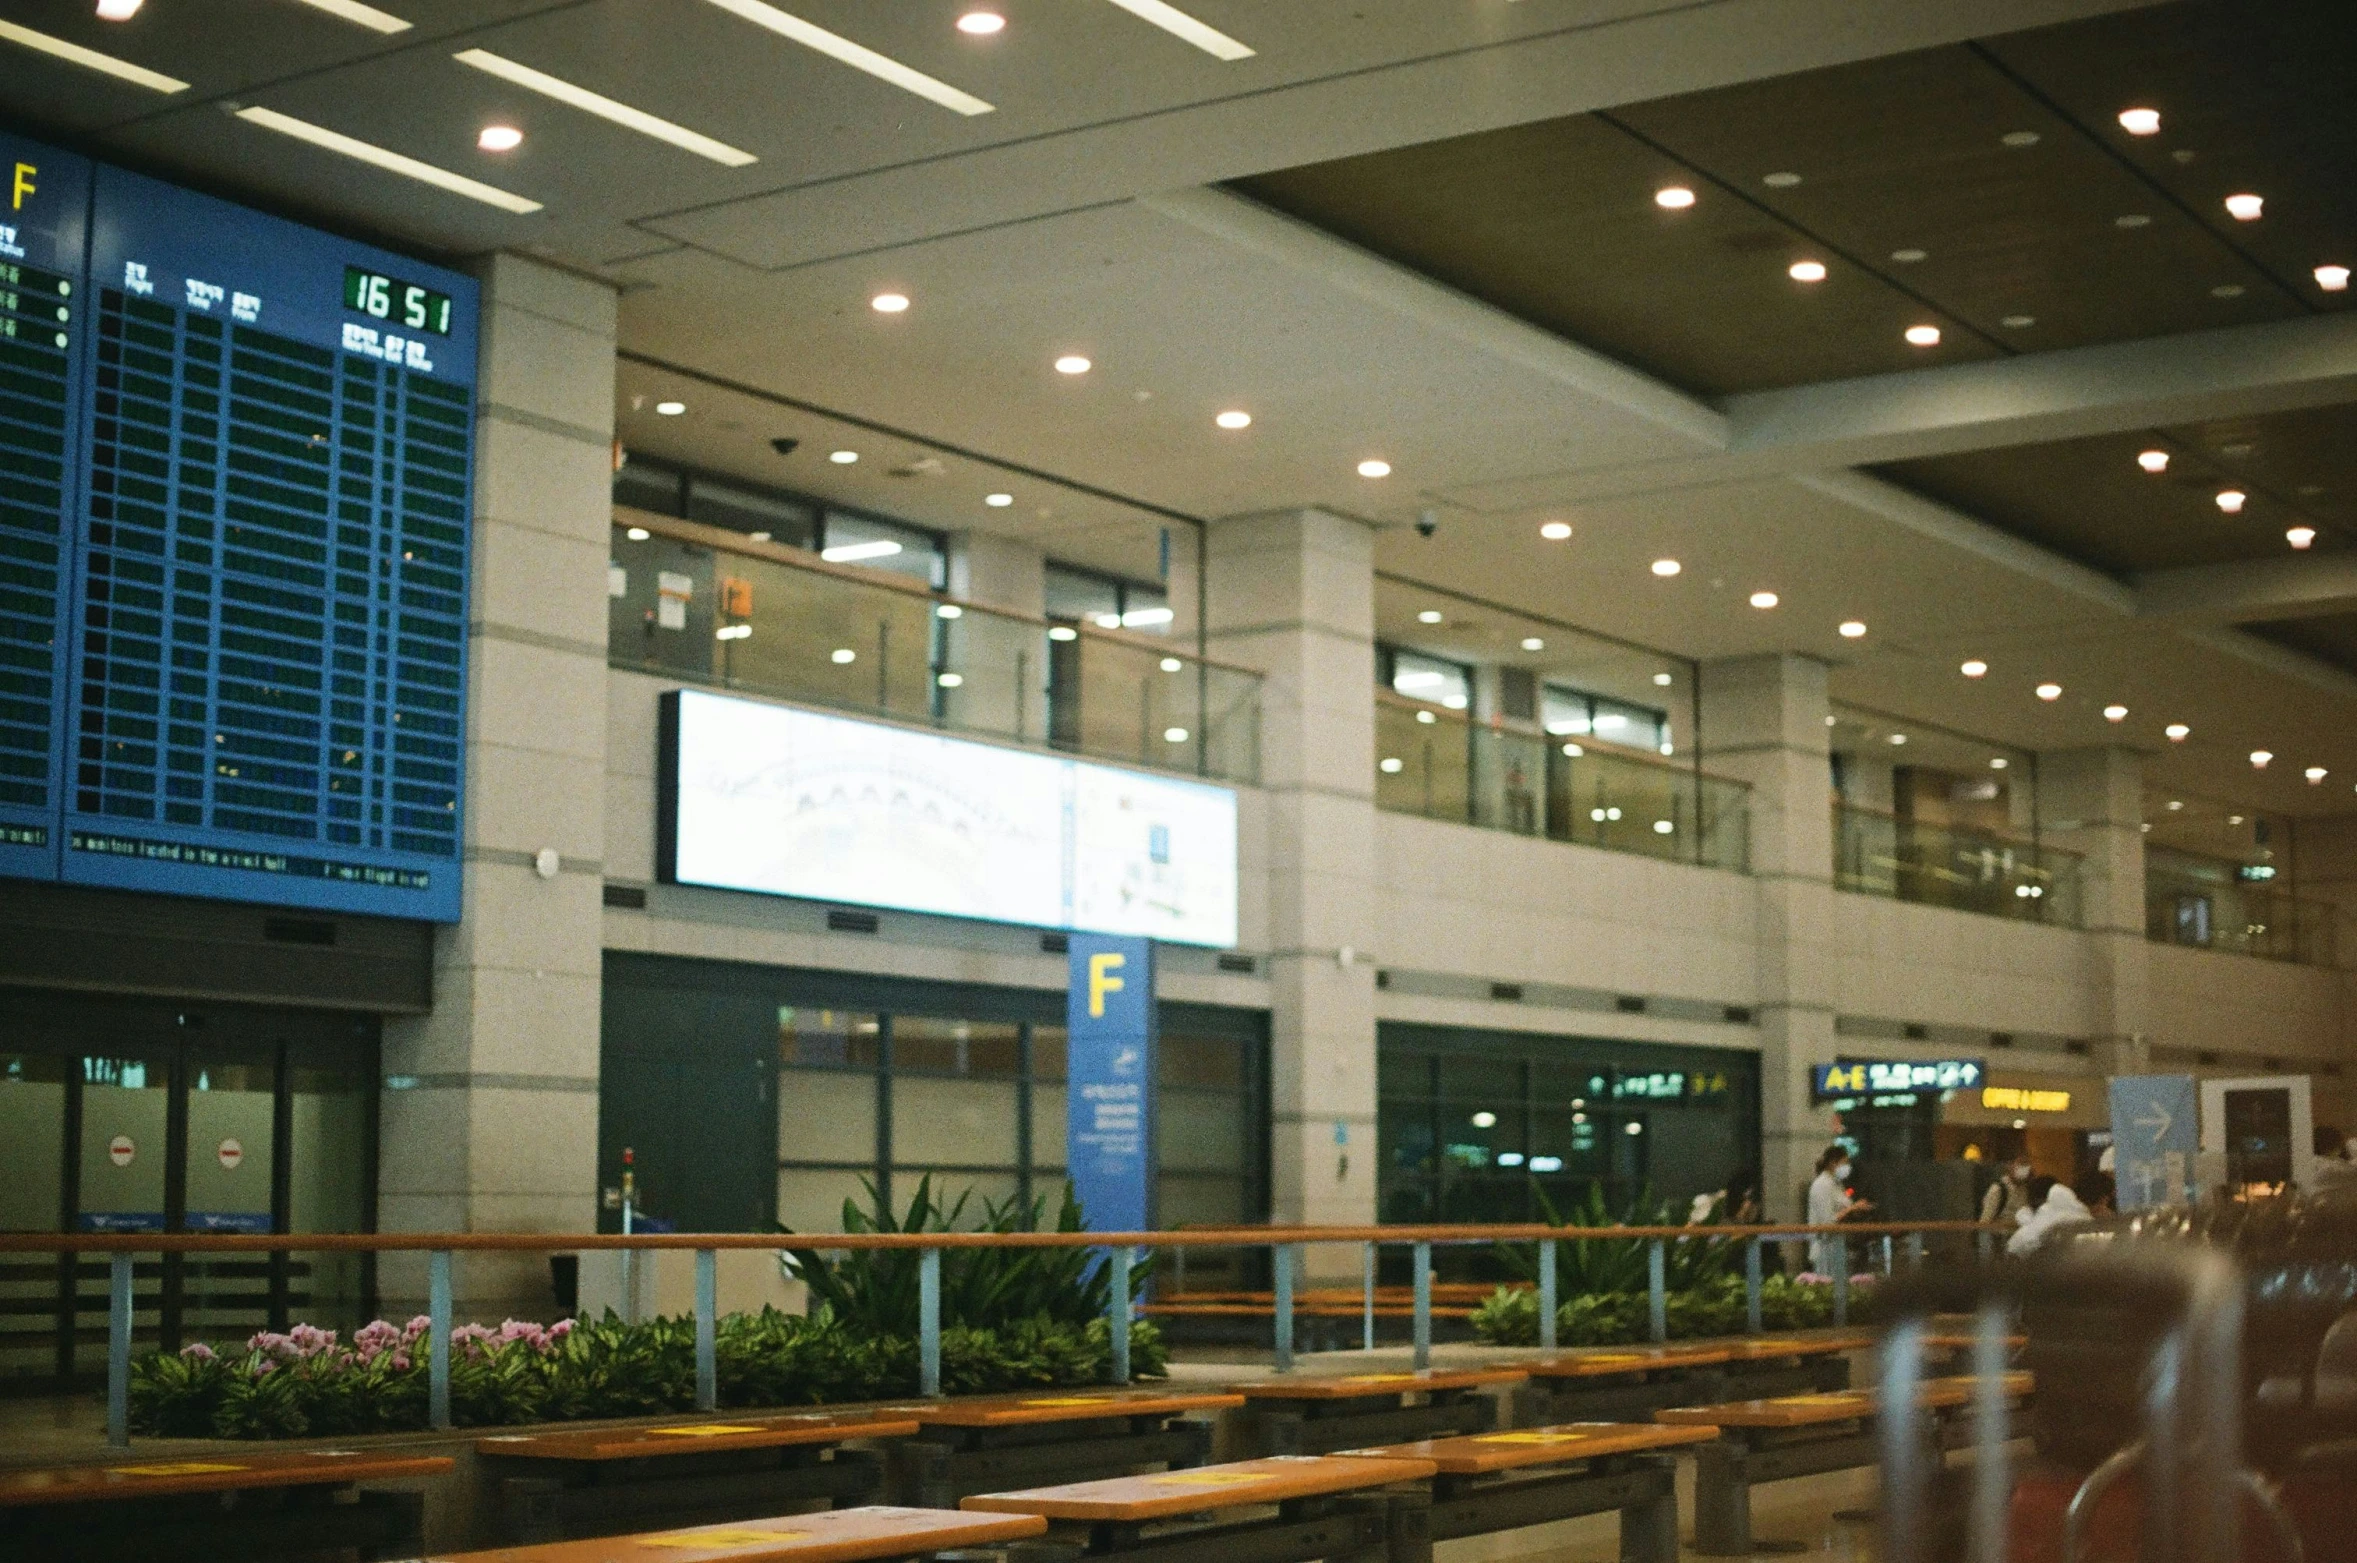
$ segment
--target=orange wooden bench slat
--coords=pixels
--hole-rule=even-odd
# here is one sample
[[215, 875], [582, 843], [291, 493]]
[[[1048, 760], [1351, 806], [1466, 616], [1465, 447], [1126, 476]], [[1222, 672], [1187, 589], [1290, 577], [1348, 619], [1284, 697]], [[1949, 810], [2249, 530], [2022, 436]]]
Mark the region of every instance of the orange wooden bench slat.
[[1727, 1342], [1731, 1360], [1757, 1360], [1765, 1358], [1798, 1357], [1839, 1354], [1869, 1348], [1875, 1344], [1875, 1337], [1869, 1332], [1840, 1332], [1820, 1335], [1751, 1337]]
[[[1935, 1333], [1924, 1336], [1924, 1345], [1928, 1348], [1958, 1350], [1971, 1348], [1977, 1344], [1977, 1338], [1971, 1334], [1951, 1333]], [[2004, 1345], [2009, 1349], [2019, 1349], [2027, 1345], [2027, 1336], [2009, 1334], [2004, 1339]]]
[[927, 1426], [982, 1427], [1043, 1424], [1058, 1422], [1232, 1408], [1244, 1404], [1244, 1396], [1229, 1390], [1133, 1393], [1073, 1393], [963, 1400], [909, 1407], [902, 1413]]
[[0, 1473], [0, 1508], [268, 1488], [339, 1485], [355, 1482], [441, 1475], [454, 1468], [451, 1457], [327, 1450], [323, 1451], [181, 1455], [103, 1465], [21, 1469]]
[[1366, 1449], [1339, 1451], [1342, 1456], [1429, 1460], [1446, 1475], [1475, 1475], [1539, 1465], [1552, 1465], [1616, 1454], [1678, 1448], [1715, 1440], [1715, 1429], [1639, 1423], [1582, 1422], [1519, 1430], [1436, 1438]]
[[1051, 1519], [1094, 1521], [1139, 1521], [1382, 1487], [1399, 1482], [1429, 1479], [1438, 1470], [1432, 1461], [1361, 1456], [1278, 1456], [1170, 1472], [966, 1497], [963, 1509], [1039, 1515]]
[[[1148, 1303], [1140, 1306], [1140, 1314], [1158, 1317], [1219, 1317], [1273, 1319], [1275, 1310], [1269, 1305]], [[1322, 1305], [1296, 1305], [1295, 1317], [1357, 1319], [1365, 1312], [1360, 1306]], [[1470, 1308], [1437, 1306], [1428, 1311], [1434, 1318], [1470, 1318], [1475, 1310]], [[1379, 1305], [1375, 1311], [1376, 1317], [1390, 1319], [1413, 1318], [1413, 1308]]]
[[[1684, 1426], [1772, 1428], [1810, 1426], [1874, 1416], [1879, 1399], [1872, 1390], [1849, 1390], [1743, 1401], [1711, 1406], [1663, 1408], [1654, 1413], [1656, 1422]], [[1975, 1380], [1968, 1376], [1929, 1379], [1920, 1386], [1920, 1402], [1937, 1410], [1967, 1405], [1974, 1398]], [[2012, 1399], [2033, 1391], [2035, 1378], [2024, 1371], [2004, 1375], [2004, 1392]]]
[[920, 1426], [910, 1415], [862, 1411], [784, 1415], [630, 1428], [482, 1437], [476, 1442], [479, 1455], [584, 1462], [687, 1456], [719, 1450], [797, 1446], [862, 1438], [889, 1438], [913, 1435]]
[[647, 1563], [849, 1563], [921, 1555], [940, 1550], [1025, 1539], [1045, 1533], [1046, 1523], [1034, 1517], [886, 1507], [863, 1507], [586, 1540], [545, 1543], [434, 1557], [430, 1563], [615, 1563], [623, 1557]]
[[1248, 1400], [1329, 1400], [1362, 1398], [1387, 1394], [1524, 1382], [1528, 1376], [1520, 1366], [1491, 1368], [1436, 1369], [1327, 1376], [1321, 1375], [1261, 1381], [1236, 1385], [1234, 1390]]
[[1535, 1378], [1585, 1378], [1656, 1369], [1713, 1365], [1729, 1361], [1735, 1355], [1730, 1345], [1697, 1343], [1654, 1346], [1582, 1349], [1517, 1364]]

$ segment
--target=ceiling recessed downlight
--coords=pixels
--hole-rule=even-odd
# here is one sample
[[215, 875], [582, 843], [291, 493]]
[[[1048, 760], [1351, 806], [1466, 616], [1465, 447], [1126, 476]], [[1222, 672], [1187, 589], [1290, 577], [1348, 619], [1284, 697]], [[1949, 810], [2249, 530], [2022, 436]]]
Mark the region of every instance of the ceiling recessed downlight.
[[1089, 372], [1093, 366], [1092, 361], [1087, 357], [1076, 354], [1066, 354], [1054, 359], [1053, 366], [1058, 373], [1070, 376], [1076, 376]]
[[488, 152], [503, 153], [515, 150], [523, 143], [524, 135], [519, 128], [503, 124], [494, 124], [483, 127], [478, 136], [478, 148]]
[[1889, 257], [1893, 262], [1901, 264], [1913, 264], [1922, 262], [1928, 258], [1928, 252], [1920, 248], [1911, 247], [1894, 250]]
[[1802, 176], [1796, 172], [1786, 171], [1777, 171], [1763, 176], [1762, 183], [1771, 188], [1791, 188], [1804, 182]]
[[132, 19], [140, 9], [145, 0], [97, 0], [96, 15], [100, 20], [121, 21]]
[[1889, 736], [1888, 742], [1893, 746], [1903, 746], [1909, 741], [1907, 733], [1894, 733]]
[[878, 293], [871, 297], [870, 304], [873, 311], [883, 314], [897, 314], [906, 312], [911, 306], [911, 300], [904, 294], [889, 291]]
[[543, 210], [541, 203], [268, 108], [249, 106], [236, 110], [235, 118], [372, 166], [521, 216]]
[[1976, 679], [1985, 676], [1989, 670], [1989, 665], [1982, 659], [1971, 659], [1961, 663], [1959, 671], [1963, 676]]
[[1552, 521], [1541, 525], [1540, 534], [1543, 539], [1551, 541], [1561, 541], [1573, 536], [1573, 528], [1568, 522]]
[[955, 25], [959, 31], [970, 36], [982, 37], [995, 35], [1004, 30], [1006, 23], [1004, 17], [998, 13], [984, 10], [976, 10], [960, 15]]
[[1822, 261], [1804, 259], [1792, 263], [1788, 268], [1788, 276], [1793, 280], [1805, 283], [1814, 283], [1824, 281], [1828, 274], [1828, 269]]
[[1941, 340], [1942, 334], [1939, 327], [1927, 324], [1918, 324], [1907, 328], [1903, 334], [1906, 341], [1913, 346], [1928, 347], [1937, 345]]
[[2320, 766], [2309, 766], [2303, 773], [2307, 782], [2312, 785], [2321, 784], [2329, 774], [2328, 768]]
[[1765, 610], [1772, 609], [1778, 606], [1780, 601], [1778, 594], [1772, 591], [1762, 590], [1751, 593], [1748, 599], [1749, 605], [1756, 609]]
[[2320, 289], [2324, 291], [2340, 292], [2348, 289], [2352, 270], [2348, 266], [2336, 264], [2326, 264], [2314, 267], [2313, 276]]
[[1695, 206], [1697, 197], [1691, 188], [1679, 185], [1669, 185], [1656, 190], [1654, 197], [1656, 205], [1667, 210], [1683, 210]]
[[991, 104], [767, 3], [763, 0], [705, 0], [712, 5], [850, 67], [969, 117], [994, 111]]
[[1356, 472], [1363, 478], [1378, 479], [1389, 476], [1393, 468], [1387, 461], [1377, 458], [1368, 458], [1357, 463]]
[[2009, 148], [2021, 149], [2037, 145], [2042, 138], [2039, 132], [2028, 130], [2018, 130], [2004, 134], [2000, 138], [2001, 144]]
[[1545, 642], [1543, 638], [1537, 637], [1524, 637], [1520, 643], [1522, 650], [1526, 652], [1537, 652], [1545, 649]]
[[1999, 324], [2008, 329], [2026, 329], [2036, 324], [2036, 317], [2025, 314], [2012, 314], [2002, 318]]
[[2304, 525], [2299, 525], [2287, 529], [2285, 536], [2289, 546], [2296, 550], [2304, 550], [2311, 547], [2317, 535], [2316, 528]]
[[1650, 569], [1655, 576], [1665, 578], [1673, 577], [1679, 574], [1682, 568], [1681, 562], [1673, 558], [1660, 558], [1652, 562]]
[[1113, 4], [1222, 61], [1233, 62], [1252, 57], [1255, 50], [1163, 0], [1110, 0]]
[[2259, 749], [2251, 752], [2249, 756], [2250, 763], [2254, 769], [2264, 769], [2269, 765], [2274, 757], [2271, 751]]
[[759, 161], [755, 155], [604, 95], [484, 49], [469, 48], [452, 56], [458, 63], [726, 167], [744, 167]]
[[2264, 199], [2260, 195], [2245, 192], [2227, 196], [2224, 201], [2225, 210], [2237, 220], [2243, 222], [2256, 221], [2264, 215]]
[[2171, 742], [2183, 742], [2189, 737], [2191, 729], [2187, 724], [2179, 723], [2171, 723], [2164, 730], [2165, 735]]
[[1838, 627], [1838, 633], [1844, 638], [1855, 639], [1864, 637], [1868, 632], [1868, 627], [1863, 621], [1851, 620], [1842, 622]]
[[984, 495], [985, 504], [993, 508], [1004, 508], [1012, 506], [1014, 499], [1011, 494], [1003, 492], [995, 492]]
[[837, 665], [849, 665], [857, 660], [857, 652], [850, 648], [837, 648], [830, 653], [830, 660]]
[[846, 449], [840, 449], [830, 452], [829, 459], [833, 464], [844, 465], [855, 464], [860, 458], [857, 451]]
[[2057, 683], [2049, 682], [2039, 684], [2033, 692], [2040, 701], [2051, 702], [2058, 700], [2064, 692], [2062, 686]]
[[631, 541], [638, 542], [647, 541], [651, 535], [648, 529], [634, 526], [626, 529], [626, 538]]
[[389, 35], [408, 30], [414, 25], [407, 20], [357, 0], [298, 0], [312, 8], [379, 33]]
[[687, 409], [685, 403], [677, 400], [667, 400], [654, 403], [654, 410], [659, 416], [672, 417], [683, 415]]
[[2000, 756], [1991, 758], [1989, 765], [1992, 770], [2004, 770], [2009, 768], [2009, 760], [2005, 757]]
[[1672, 674], [1665, 672], [1658, 672], [1652, 676], [1652, 682], [1659, 687], [1667, 687], [1675, 681]]
[[2243, 510], [2247, 501], [2247, 495], [2241, 490], [2229, 488], [2219, 491], [2215, 496], [2215, 503], [2220, 510], [2228, 514], [2238, 514]]
[[2125, 706], [2117, 703], [2105, 706], [2102, 713], [2107, 721], [2115, 723], [2124, 721], [2129, 714], [2129, 709]]
[[2120, 111], [2117, 121], [2128, 134], [2141, 137], [2157, 134], [2162, 126], [2159, 111], [2145, 107], [2133, 107]]
[[1430, 625], [1436, 625], [1442, 623], [1444, 619], [1443, 613], [1438, 610], [1427, 609], [1419, 612], [1416, 616], [1419, 623]]
[[2156, 474], [2165, 473], [2170, 463], [2170, 454], [2165, 450], [2155, 448], [2141, 451], [2136, 459], [2139, 466], [2145, 473]]
[[49, 55], [54, 58], [140, 86], [161, 94], [176, 94], [188, 89], [189, 83], [118, 58], [0, 18], [0, 39]]
[[1240, 410], [1231, 409], [1220, 412], [1215, 417], [1215, 425], [1224, 430], [1236, 431], [1249, 427], [1253, 421], [1250, 413]]

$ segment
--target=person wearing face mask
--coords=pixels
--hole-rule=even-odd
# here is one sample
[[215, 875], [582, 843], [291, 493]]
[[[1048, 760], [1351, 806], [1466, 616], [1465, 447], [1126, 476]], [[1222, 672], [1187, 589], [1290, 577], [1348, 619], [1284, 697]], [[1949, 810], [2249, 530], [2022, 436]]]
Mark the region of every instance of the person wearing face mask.
[[[1853, 1168], [1847, 1148], [1837, 1143], [1829, 1147], [1819, 1159], [1817, 1173], [1808, 1190], [1807, 1223], [1813, 1226], [1832, 1225], [1872, 1209], [1872, 1201], [1852, 1197], [1847, 1184]], [[1824, 1236], [1810, 1240], [1811, 1268], [1820, 1275], [1830, 1274], [1835, 1261], [1832, 1241]]]
[[2028, 1186], [2033, 1170], [2026, 1156], [2017, 1155], [2004, 1170], [2004, 1174], [1990, 1185], [1982, 1200], [1979, 1218], [1984, 1224], [2012, 1222], [2020, 1212], [2028, 1208]]

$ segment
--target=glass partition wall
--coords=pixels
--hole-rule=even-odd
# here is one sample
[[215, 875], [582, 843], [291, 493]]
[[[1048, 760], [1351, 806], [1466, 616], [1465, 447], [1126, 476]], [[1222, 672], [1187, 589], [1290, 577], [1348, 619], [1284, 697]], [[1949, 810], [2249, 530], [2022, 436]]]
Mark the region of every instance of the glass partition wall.
[[2082, 923], [2080, 855], [2044, 841], [2034, 753], [1863, 708], [1836, 706], [1829, 720], [1834, 796], [1832, 801], [1836, 884], [1840, 889], [1996, 916], [2076, 927]]
[[1734, 871], [1748, 868], [1749, 787], [1706, 771], [1698, 729], [1697, 671], [1694, 663], [1384, 576], [1377, 579], [1377, 806], [1391, 810]]
[[2301, 894], [2297, 823], [2292, 818], [2149, 786], [2144, 799], [2146, 931], [2152, 941], [2316, 966], [2336, 965], [2338, 907]]

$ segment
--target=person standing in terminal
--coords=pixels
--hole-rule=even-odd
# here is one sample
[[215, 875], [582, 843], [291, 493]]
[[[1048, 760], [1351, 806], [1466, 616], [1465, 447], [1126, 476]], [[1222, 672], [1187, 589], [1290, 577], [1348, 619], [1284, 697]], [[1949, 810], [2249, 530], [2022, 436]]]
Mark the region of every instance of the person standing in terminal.
[[[1847, 1148], [1836, 1142], [1821, 1155], [1816, 1176], [1808, 1190], [1806, 1221], [1813, 1226], [1830, 1226], [1873, 1209], [1872, 1201], [1854, 1197], [1846, 1182], [1854, 1169]], [[1810, 1240], [1811, 1269], [1821, 1275], [1830, 1274], [1834, 1261], [1834, 1245], [1828, 1237], [1818, 1237]]]
[[2338, 1194], [2357, 1190], [2357, 1164], [2347, 1159], [2348, 1141], [2343, 1132], [2335, 1126], [2320, 1124], [2313, 1128], [2312, 1147], [2316, 1158], [2312, 1192], [2319, 1194], [2332, 1193]]
[[2028, 1187], [2033, 1169], [2025, 1155], [2017, 1155], [1985, 1192], [1981, 1203], [1979, 1219], [1984, 1225], [2017, 1221], [2020, 1212], [2028, 1209]]

